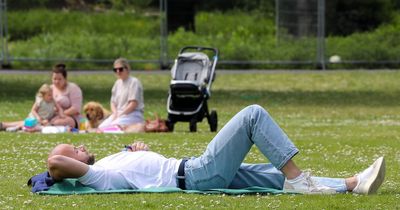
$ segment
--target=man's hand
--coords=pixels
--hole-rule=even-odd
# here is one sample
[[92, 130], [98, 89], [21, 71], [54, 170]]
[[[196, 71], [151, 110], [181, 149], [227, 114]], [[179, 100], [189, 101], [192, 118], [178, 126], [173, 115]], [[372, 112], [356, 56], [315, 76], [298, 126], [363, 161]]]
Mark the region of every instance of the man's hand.
[[127, 149], [129, 150], [128, 151], [134, 152], [137, 151], [149, 151], [149, 146], [146, 144], [140, 141], [136, 142], [135, 142], [129, 146], [131, 147]]

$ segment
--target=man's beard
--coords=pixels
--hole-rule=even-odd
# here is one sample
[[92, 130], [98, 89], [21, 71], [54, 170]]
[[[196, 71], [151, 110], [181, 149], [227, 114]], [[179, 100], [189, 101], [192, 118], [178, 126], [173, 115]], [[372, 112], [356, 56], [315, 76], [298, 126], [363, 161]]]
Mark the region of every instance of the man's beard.
[[90, 154], [88, 159], [87, 162], [88, 165], [93, 165], [95, 162], [95, 156], [92, 154]]

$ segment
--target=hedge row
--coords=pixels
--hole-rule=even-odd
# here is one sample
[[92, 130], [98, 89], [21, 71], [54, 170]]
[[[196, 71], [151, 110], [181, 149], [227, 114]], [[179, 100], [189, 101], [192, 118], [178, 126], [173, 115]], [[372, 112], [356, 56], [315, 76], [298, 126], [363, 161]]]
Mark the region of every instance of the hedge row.
[[[158, 60], [160, 56], [160, 20], [158, 14], [140, 14], [125, 12], [108, 11], [101, 13], [85, 13], [77, 11], [64, 11], [32, 10], [28, 12], [24, 11], [9, 12], [9, 53], [14, 58], [25, 58], [62, 60], [71, 59], [105, 59], [111, 60], [122, 55], [132, 60]], [[203, 12], [196, 15], [196, 32], [188, 32], [181, 29], [168, 36], [168, 55], [170, 60], [174, 59], [179, 49], [186, 45], [203, 45], [217, 47], [221, 52], [220, 60], [251, 61], [282, 61], [307, 62], [316, 60], [316, 38], [281, 39], [278, 43], [275, 34], [274, 20], [259, 13], [248, 14], [240, 11], [232, 11], [228, 12]], [[326, 42], [326, 59], [333, 55], [339, 55], [343, 61], [361, 60], [368, 61], [400, 60], [400, 15], [390, 24], [384, 25], [373, 31], [366, 33], [358, 33], [343, 37], [327, 37]], [[47, 68], [54, 61], [46, 62], [15, 62], [11, 64], [16, 68]], [[70, 62], [73, 68], [85, 69], [109, 68], [110, 62], [102, 63], [87, 63]], [[285, 66], [274, 64], [246, 64], [239, 68], [285, 68]], [[159, 69], [158, 63], [137, 63], [133, 66], [138, 69]], [[331, 68], [359, 68], [359, 64], [336, 64]], [[221, 68], [238, 68], [235, 65], [220, 65]], [[304, 65], [295, 67], [306, 68], [311, 68], [315, 65]], [[400, 67], [397, 65], [385, 65], [381, 67]], [[365, 64], [361, 67], [377, 67], [372, 65]], [[286, 66], [290, 69], [294, 66]]]

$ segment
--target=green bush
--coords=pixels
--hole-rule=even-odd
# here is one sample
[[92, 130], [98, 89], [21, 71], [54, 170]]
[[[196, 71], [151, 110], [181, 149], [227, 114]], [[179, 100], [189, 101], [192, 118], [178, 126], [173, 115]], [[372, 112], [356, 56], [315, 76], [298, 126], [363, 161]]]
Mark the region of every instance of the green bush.
[[159, 21], [158, 17], [152, 16], [147, 16], [126, 12], [120, 12], [111, 10], [104, 12], [94, 12], [88, 13], [76, 11], [60, 10], [50, 10], [40, 9], [38, 10], [9, 12], [8, 15], [10, 40], [28, 39], [41, 33], [47, 34], [52, 33], [74, 34], [78, 34], [83, 32], [87, 32], [100, 35], [107, 34], [111, 34], [116, 37], [121, 36], [137, 36], [153, 38], [159, 36]]
[[[132, 66], [137, 69], [158, 69], [158, 62], [160, 55], [160, 20], [158, 16], [126, 12], [113, 11], [88, 13], [76, 11], [52, 11], [39, 9], [26, 12], [19, 11], [9, 12], [9, 54], [17, 60], [11, 64], [16, 68], [48, 68], [52, 62], [59, 60], [69, 61], [69, 66], [78, 69], [88, 69], [109, 68], [113, 59], [122, 56], [132, 60], [146, 60], [151, 62], [136, 63]], [[237, 11], [228, 12], [199, 12], [196, 17], [196, 33], [190, 32], [180, 29], [168, 36], [168, 59], [173, 60], [181, 47], [188, 45], [201, 45], [215, 47], [220, 50], [220, 60], [251, 61], [276, 61], [276, 64], [262, 64], [254, 62], [242, 66], [219, 63], [218, 68], [290, 68], [294, 66], [284, 66], [279, 61], [292, 61], [305, 64], [295, 66], [299, 68], [315, 68], [317, 41], [315, 37], [297, 39], [291, 38], [276, 41], [274, 20], [257, 12], [249, 14]], [[339, 55], [343, 61], [356, 61], [360, 60], [374, 62], [400, 60], [400, 14], [390, 24], [386, 24], [371, 32], [357, 33], [344, 37], [333, 36], [326, 38], [326, 59], [333, 55]], [[360, 66], [356, 64], [336, 64], [329, 67], [336, 68], [356, 68]], [[47, 59], [47, 62], [25, 62], [17, 61], [24, 58], [35, 59]], [[393, 64], [384, 64], [378, 67], [400, 67]], [[366, 63], [362, 67], [373, 68], [377, 66]], [[97, 59], [103, 59], [103, 63], [93, 62]], [[75, 62], [80, 58], [84, 62]]]
[[344, 36], [349, 35], [356, 32], [362, 32], [374, 30], [382, 24], [390, 22], [393, 16], [396, 11], [394, 6], [392, 2], [388, 0], [330, 0], [326, 2], [326, 24], [327, 34], [332, 35], [340, 35]]
[[[398, 37], [400, 37], [400, 16], [397, 16], [391, 24], [384, 25], [370, 33], [356, 33], [346, 37], [329, 37], [327, 40], [327, 56], [338, 55], [345, 61], [360, 60], [373, 62], [382, 61], [396, 61], [400, 60], [400, 41]], [[379, 67], [389, 67], [398, 68], [398, 65], [390, 64], [386, 64]], [[366, 64], [365, 67], [370, 68], [376, 68], [378, 65]], [[339, 67], [346, 67], [351, 68], [355, 65], [343, 65]]]

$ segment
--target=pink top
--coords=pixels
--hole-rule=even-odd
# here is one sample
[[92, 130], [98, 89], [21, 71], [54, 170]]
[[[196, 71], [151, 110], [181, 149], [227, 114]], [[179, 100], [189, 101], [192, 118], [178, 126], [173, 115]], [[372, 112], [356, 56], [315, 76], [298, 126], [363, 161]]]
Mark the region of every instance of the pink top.
[[64, 91], [60, 91], [52, 85], [51, 86], [53, 90], [53, 96], [55, 101], [60, 105], [63, 110], [69, 109], [70, 107], [74, 107], [78, 112], [76, 115], [72, 116], [76, 121], [77, 122], [79, 122], [80, 112], [82, 105], [83, 96], [82, 98], [82, 92], [78, 85], [75, 84], [71, 82], [68, 82], [66, 87]]

